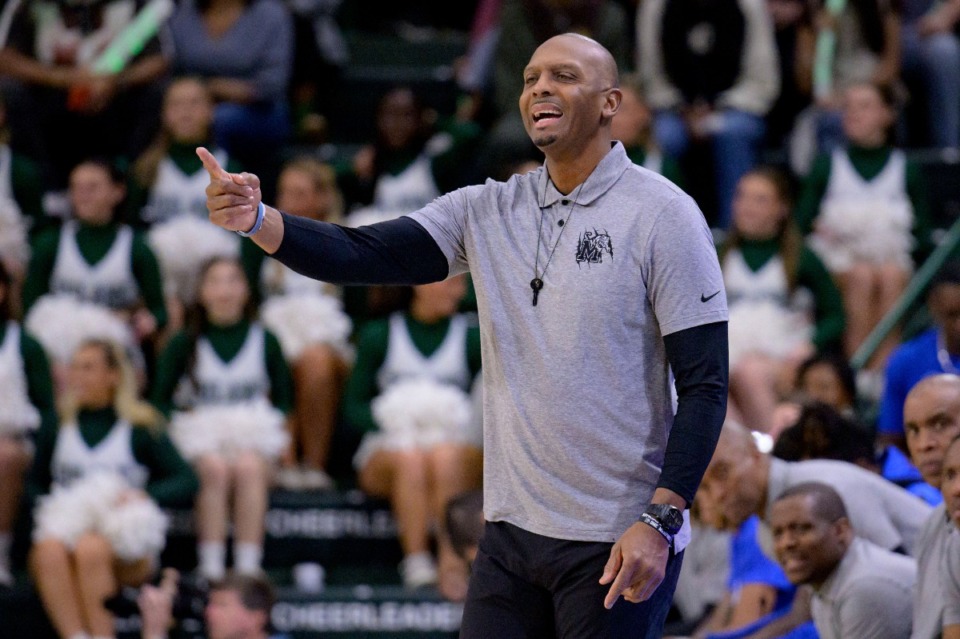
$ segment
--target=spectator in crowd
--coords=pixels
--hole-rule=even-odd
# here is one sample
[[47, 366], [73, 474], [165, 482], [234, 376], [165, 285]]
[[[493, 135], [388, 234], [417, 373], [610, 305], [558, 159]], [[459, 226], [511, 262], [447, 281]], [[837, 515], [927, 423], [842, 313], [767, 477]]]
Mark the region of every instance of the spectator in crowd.
[[780, 149], [787, 144], [797, 118], [810, 103], [810, 60], [803, 56], [801, 42], [804, 37], [809, 38], [813, 20], [813, 6], [808, 0], [765, 0], [774, 26], [781, 81], [779, 94], [766, 117], [766, 141], [769, 148]]
[[[837, 280], [842, 293], [847, 322], [844, 340], [845, 355], [852, 356], [903, 292], [913, 270], [913, 256], [924, 252], [929, 240], [929, 213], [924, 183], [918, 166], [890, 143], [890, 131], [895, 119], [895, 98], [891, 90], [876, 84], [862, 83], [851, 86], [844, 93], [842, 126], [848, 145], [819, 157], [806, 180], [796, 213], [798, 224], [804, 234], [810, 234], [810, 243]], [[879, 371], [900, 338], [894, 330], [874, 354], [868, 366], [871, 371]]]
[[[340, 400], [349, 370], [349, 364], [343, 349], [330, 342], [312, 342], [294, 354], [286, 354], [294, 379], [294, 410], [291, 416], [291, 453], [282, 460], [284, 467], [278, 475], [278, 483], [292, 489], [328, 489], [334, 485], [326, 471], [331, 442], [335, 428]], [[304, 218], [338, 223], [343, 221], [343, 199], [332, 167], [308, 156], [300, 156], [287, 161], [279, 174], [277, 204], [285, 213]], [[251, 243], [241, 244], [241, 256], [249, 281], [259, 284], [259, 292], [263, 299], [286, 296], [329, 296], [339, 299], [342, 291], [337, 287], [303, 276], [275, 260], [268, 260], [264, 252]]]
[[805, 244], [792, 222], [790, 186], [785, 175], [772, 168], [757, 168], [749, 171], [740, 179], [733, 203], [733, 221], [731, 232], [718, 249], [730, 311], [729, 325], [731, 374], [729, 411], [736, 420], [753, 429], [777, 435], [773, 428], [777, 403], [787, 395], [799, 364], [815, 352], [837, 349], [843, 333], [844, 317], [841, 296], [822, 262]]
[[[942, 580], [945, 606], [942, 618], [942, 639], [957, 639], [960, 635], [960, 541], [955, 533], [953, 534], [946, 549]], [[960, 439], [954, 438], [947, 448], [944, 457], [941, 487], [951, 523], [955, 528], [960, 526], [960, 447], [958, 443]]]
[[[224, 578], [213, 583], [210, 588], [209, 599], [205, 609], [205, 636], [212, 639], [281, 639], [279, 635], [270, 635], [270, 613], [276, 601], [275, 589], [265, 576], [229, 573]], [[138, 605], [142, 620], [141, 639], [168, 639], [173, 621], [173, 603], [177, 593], [175, 580], [166, 580], [157, 586], [144, 585], [139, 594]]]
[[10, 210], [4, 215], [17, 214], [26, 222], [31, 237], [36, 237], [40, 231], [51, 224], [51, 219], [45, 215], [42, 202], [44, 188], [40, 166], [27, 156], [13, 150], [11, 146], [11, 131], [6, 103], [0, 89], [0, 206]]
[[748, 636], [784, 614], [790, 609], [795, 591], [779, 566], [763, 552], [757, 534], [761, 523], [757, 516], [752, 516], [742, 524], [731, 539], [729, 574], [726, 592], [721, 600], [692, 635], [690, 639], [716, 639]]
[[187, 328], [172, 338], [161, 355], [151, 396], [153, 403], [167, 415], [179, 410], [172, 420], [172, 436], [183, 454], [194, 463], [200, 478], [200, 492], [196, 503], [197, 549], [200, 574], [214, 581], [225, 574], [226, 540], [232, 523], [234, 569], [245, 574], [254, 574], [261, 569], [264, 524], [273, 462], [286, 445], [283, 416], [292, 408], [292, 381], [277, 338], [254, 320], [249, 286], [240, 263], [234, 258], [220, 257], [210, 260], [200, 272], [197, 304], [191, 313]]
[[537, 152], [525, 132], [517, 107], [517, 96], [521, 95], [524, 67], [538, 45], [553, 36], [566, 32], [574, 32], [593, 38], [609, 50], [619, 69], [624, 70], [630, 67], [631, 44], [627, 26], [629, 21], [626, 11], [620, 4], [612, 0], [504, 0], [499, 19], [500, 28], [493, 57], [493, 101], [495, 119], [485, 141], [481, 169], [488, 173], [506, 158], [530, 151]]
[[859, 418], [856, 374], [845, 357], [838, 353], [816, 353], [799, 365], [792, 391], [786, 400], [777, 406], [774, 419], [774, 430], [781, 433], [798, 422], [800, 413], [804, 406], [814, 403], [820, 403], [830, 407], [844, 417], [855, 420]]
[[[829, 153], [842, 144], [845, 135], [849, 135], [843, 124], [844, 118], [842, 110], [847, 101], [846, 90], [855, 85], [872, 84], [895, 95], [899, 83], [900, 61], [900, 19], [891, 0], [853, 0], [840, 3], [821, 2], [811, 30], [806, 30], [799, 43], [802, 68], [810, 68], [809, 75], [801, 77], [805, 88], [812, 96], [815, 108], [809, 113], [815, 125], [815, 153]], [[795, 168], [803, 175], [809, 170], [809, 161], [801, 160]]]
[[653, 115], [645, 100], [639, 75], [623, 75], [620, 81], [620, 88], [623, 95], [620, 107], [612, 122], [611, 134], [613, 138], [622, 142], [629, 158], [636, 164], [662, 175], [683, 188], [683, 180], [679, 164], [675, 157], [662, 154], [653, 135]]
[[891, 482], [904, 488], [934, 507], [943, 501], [938, 490], [925, 482], [919, 470], [911, 464], [909, 459], [895, 445], [876, 446], [872, 432], [852, 419], [844, 416], [828, 405], [822, 404], [810, 404], [803, 409], [796, 424], [783, 432], [777, 441], [773, 451], [775, 456], [788, 461], [800, 461], [810, 459], [831, 459], [852, 463], [879, 474]]
[[[117, 509], [127, 502], [149, 499], [165, 506], [189, 504], [197, 488], [196, 476], [160, 428], [161, 416], [137, 396], [133, 374], [121, 348], [108, 342], [94, 340], [83, 343], [75, 353], [70, 367], [69, 388], [59, 427], [41, 431], [30, 476], [30, 492], [34, 497], [46, 494], [56, 487], [69, 487], [99, 472], [117, 473], [129, 486], [120, 493], [112, 507]], [[120, 585], [138, 586], [149, 579], [156, 567], [159, 556], [125, 557], [115, 545], [113, 536], [99, 529], [86, 529], [74, 542], [38, 527], [29, 556], [30, 571], [50, 620], [61, 639], [115, 636], [114, 618], [102, 602], [116, 593]], [[126, 534], [148, 534], [152, 531], [139, 530]], [[93, 499], [102, 500], [107, 497], [97, 494]]]
[[902, 0], [902, 24], [900, 36], [902, 45], [901, 61], [905, 79], [915, 79], [923, 92], [923, 96], [927, 108], [925, 121], [928, 127], [924, 133], [930, 145], [942, 149], [956, 149], [960, 143], [960, 42], [955, 31], [960, 15], [960, 2], [953, 0], [939, 2], [932, 0]]
[[238, 173], [243, 170], [239, 163], [213, 143], [214, 104], [212, 95], [206, 84], [198, 77], [188, 76], [175, 79], [169, 84], [164, 94], [161, 117], [162, 123], [161, 131], [148, 149], [137, 158], [132, 168], [127, 206], [132, 223], [139, 226], [147, 226], [171, 220], [180, 215], [192, 215], [206, 219], [206, 180], [198, 180], [198, 174], [206, 174], [194, 151], [198, 144], [211, 144], [211, 150], [221, 161]]
[[28, 310], [43, 294], [73, 294], [81, 300], [103, 305], [127, 317], [137, 339], [142, 341], [156, 334], [166, 323], [167, 315], [159, 266], [155, 255], [143, 239], [129, 226], [118, 221], [126, 191], [124, 175], [115, 165], [103, 159], [94, 158], [81, 162], [70, 172], [69, 195], [73, 217], [60, 228], [48, 230], [36, 240], [29, 265], [23, 293], [24, 309]]
[[408, 86], [398, 86], [386, 92], [379, 100], [376, 116], [376, 140], [362, 148], [351, 160], [349, 166], [341, 167], [339, 179], [348, 207], [369, 207], [387, 217], [401, 214], [424, 206], [442, 193], [462, 185], [466, 172], [464, 168], [475, 153], [481, 130], [475, 123], [451, 121], [436, 122], [437, 114], [426, 108], [414, 90]]
[[292, 18], [281, 0], [182, 0], [169, 23], [174, 48], [173, 72], [178, 75], [194, 75], [204, 78], [216, 103], [213, 130], [216, 143], [245, 165], [260, 172], [267, 167], [269, 176], [276, 175], [272, 165], [276, 160], [276, 155], [289, 137], [291, 125], [287, 94], [294, 49]]
[[344, 69], [349, 60], [349, 50], [337, 18], [344, 0], [284, 0], [292, 15], [294, 32], [294, 50], [291, 73], [290, 90], [294, 131], [296, 138], [302, 142], [320, 142], [326, 137], [327, 129], [326, 115], [333, 99], [342, 89], [341, 81]]
[[912, 597], [917, 574], [916, 562], [857, 536], [840, 495], [825, 483], [805, 482], [789, 487], [772, 504], [769, 517], [775, 553], [788, 578], [794, 585], [812, 585], [814, 592], [810, 611], [820, 639], [909, 639], [911, 630]]
[[42, 0], [21, 3], [10, 24], [9, 36], [0, 52], [0, 72], [10, 105], [14, 146], [32, 154], [50, 169], [50, 186], [57, 190], [66, 186], [68, 171], [87, 155], [134, 156], [144, 149], [157, 129], [162, 78], [168, 66], [155, 33], [126, 65], [104, 72], [96, 68], [96, 63], [105, 50], [133, 21], [145, 2], [138, 0], [111, 0], [78, 3]]
[[[948, 485], [955, 490], [955, 483], [947, 484], [945, 471], [947, 452], [951, 442], [960, 436], [960, 376], [942, 373], [921, 379], [907, 394], [903, 409], [904, 428], [907, 446], [913, 462], [930, 485], [941, 490], [946, 498]], [[960, 552], [955, 546], [956, 530], [951, 522], [952, 514], [946, 501], [937, 506], [923, 523], [917, 545], [918, 579], [913, 615], [913, 639], [936, 639], [940, 637], [945, 625], [956, 622], [956, 616], [949, 623], [947, 609], [956, 603], [947, 600], [944, 585], [947, 561]]]
[[41, 345], [15, 322], [10, 305], [12, 281], [6, 269], [0, 260], [0, 384], [6, 391], [0, 406], [0, 586], [13, 586], [10, 559], [10, 552], [15, 524], [19, 509], [25, 474], [31, 459], [31, 451], [36, 430], [53, 428], [56, 422], [53, 387], [49, 363]]
[[713, 147], [717, 208], [714, 226], [726, 228], [730, 225], [733, 196], [740, 177], [756, 163], [764, 134], [764, 118], [776, 98], [780, 86], [779, 69], [772, 63], [776, 55], [773, 26], [763, 0], [652, 0], [641, 5], [638, 17], [637, 65], [642, 75], [648, 102], [655, 112], [654, 125], [658, 142], [666, 154], [681, 158], [692, 141], [709, 141]]
[[955, 374], [960, 372], [960, 262], [950, 261], [942, 266], [931, 282], [926, 299], [933, 326], [918, 336], [898, 346], [887, 361], [885, 373], [885, 384], [878, 417], [877, 430], [882, 441], [904, 445], [904, 430], [903, 407], [907, 395], [917, 382], [931, 374], [948, 373]]
[[[429, 413], [431, 397], [411, 391], [406, 399], [389, 394], [391, 390], [408, 388], [404, 384], [422, 378], [468, 393], [480, 368], [479, 328], [470, 326], [466, 317], [455, 313], [466, 289], [463, 275], [445, 281], [414, 287], [408, 311], [368, 323], [361, 331], [357, 349], [357, 360], [343, 399], [346, 419], [365, 434], [354, 459], [361, 489], [374, 496], [389, 498], [397, 521], [404, 558], [400, 568], [405, 586], [414, 588], [438, 582], [443, 594], [460, 600], [465, 594], [466, 576], [458, 567], [450, 542], [442, 528], [447, 500], [463, 491], [479, 486], [482, 458], [480, 435], [472, 418], [462, 422]], [[437, 423], [429, 428], [433, 434], [402, 428], [402, 421], [413, 420], [418, 413], [428, 416], [420, 419]], [[438, 545], [439, 569], [429, 549], [431, 523], [439, 524]], [[375, 408], [378, 401], [384, 402], [381, 409]]]
[[706, 522], [719, 528], [736, 529], [750, 516], [755, 514], [768, 524], [770, 504], [787, 488], [804, 481], [826, 481], [845, 498], [851, 521], [858, 534], [886, 549], [916, 554], [920, 529], [931, 508], [920, 499], [873, 473], [849, 463], [826, 460], [787, 462], [760, 451], [750, 431], [734, 422], [727, 422], [697, 495], [697, 501]]

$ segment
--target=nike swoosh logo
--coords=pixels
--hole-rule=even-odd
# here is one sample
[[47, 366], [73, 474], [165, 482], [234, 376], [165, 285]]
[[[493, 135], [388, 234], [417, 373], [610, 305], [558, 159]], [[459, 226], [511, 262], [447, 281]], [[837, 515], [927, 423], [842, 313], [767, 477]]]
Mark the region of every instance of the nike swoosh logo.
[[714, 293], [708, 296], [701, 294], [700, 302], [705, 303], [707, 302], [716, 296], [720, 293], [720, 289]]

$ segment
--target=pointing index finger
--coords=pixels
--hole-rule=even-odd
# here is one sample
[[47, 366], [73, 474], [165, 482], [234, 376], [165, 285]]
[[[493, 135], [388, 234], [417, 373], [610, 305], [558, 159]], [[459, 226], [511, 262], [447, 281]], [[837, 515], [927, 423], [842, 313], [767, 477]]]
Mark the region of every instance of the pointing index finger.
[[215, 157], [204, 147], [197, 147], [196, 152], [202, 162], [204, 167], [212, 179], [230, 179], [228, 172], [224, 170]]

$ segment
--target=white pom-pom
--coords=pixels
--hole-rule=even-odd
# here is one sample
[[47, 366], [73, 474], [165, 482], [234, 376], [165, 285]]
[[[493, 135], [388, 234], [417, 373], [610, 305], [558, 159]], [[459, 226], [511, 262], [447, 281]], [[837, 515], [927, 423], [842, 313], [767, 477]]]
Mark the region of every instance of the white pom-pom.
[[461, 441], [467, 437], [471, 422], [471, 401], [468, 395], [459, 388], [424, 378], [395, 383], [372, 402], [372, 410], [375, 419], [387, 438], [387, 446], [394, 448], [429, 447], [447, 441]]
[[7, 435], [21, 435], [37, 429], [41, 420], [39, 411], [29, 400], [25, 377], [23, 371], [11, 366], [0, 367], [0, 436]]
[[255, 451], [270, 459], [276, 459], [288, 444], [289, 436], [284, 427], [284, 415], [264, 399], [227, 406], [204, 406], [176, 416], [171, 425], [171, 436], [183, 456], [188, 459], [195, 459], [204, 454], [219, 454], [230, 458], [243, 451]]
[[75, 500], [69, 489], [59, 486], [54, 486], [50, 494], [40, 497], [34, 513], [33, 541], [38, 542], [53, 538], [61, 542], [72, 549], [81, 536], [93, 529], [95, 522], [95, 514], [86, 502]]
[[265, 326], [277, 336], [287, 361], [295, 361], [307, 346], [314, 344], [329, 344], [342, 353], [349, 352], [347, 342], [352, 330], [352, 323], [348, 316], [342, 311], [340, 301], [332, 296], [303, 294], [295, 295], [289, 294], [270, 298], [261, 306], [261, 318]]
[[132, 345], [133, 339], [128, 326], [107, 308], [96, 304], [81, 301], [70, 295], [47, 295], [40, 298], [31, 309], [25, 321], [25, 326], [37, 339], [51, 358], [60, 363], [68, 363], [77, 347], [86, 339], [102, 339], [117, 343], [129, 349]]
[[131, 561], [159, 554], [165, 546], [168, 518], [155, 503], [148, 499], [133, 499], [107, 510], [100, 522], [99, 530], [108, 540], [117, 556], [122, 560]]
[[195, 299], [197, 282], [200, 268], [208, 260], [218, 256], [235, 257], [239, 255], [239, 238], [234, 234], [219, 227], [204, 219], [191, 215], [179, 215], [170, 220], [152, 227], [148, 234], [148, 242], [155, 253], [160, 264], [164, 279], [165, 291], [176, 296], [185, 303], [189, 304]]
[[221, 419], [210, 419], [207, 408], [199, 408], [194, 410], [174, 413], [170, 422], [169, 431], [171, 438], [184, 458], [191, 461], [208, 454], [219, 454], [224, 436], [220, 431], [223, 425]]
[[34, 542], [52, 538], [58, 540], [72, 549], [81, 536], [89, 532], [96, 532], [101, 519], [111, 508], [119, 494], [127, 488], [127, 484], [118, 474], [106, 472], [95, 472], [78, 479], [66, 486], [54, 485], [51, 493], [39, 499], [35, 514]]
[[375, 208], [377, 207], [364, 207], [353, 211], [345, 218], [345, 225], [354, 228], [396, 219], [405, 215], [409, 211]]
[[784, 358], [802, 344], [809, 342], [812, 338], [812, 326], [801, 313], [793, 312], [770, 300], [745, 301], [732, 304], [729, 309], [728, 331], [729, 351], [729, 362], [734, 365], [746, 353], [760, 353], [776, 358]]
[[25, 266], [29, 260], [30, 254], [27, 231], [27, 225], [16, 204], [4, 198], [0, 198], [0, 257], [14, 265]]

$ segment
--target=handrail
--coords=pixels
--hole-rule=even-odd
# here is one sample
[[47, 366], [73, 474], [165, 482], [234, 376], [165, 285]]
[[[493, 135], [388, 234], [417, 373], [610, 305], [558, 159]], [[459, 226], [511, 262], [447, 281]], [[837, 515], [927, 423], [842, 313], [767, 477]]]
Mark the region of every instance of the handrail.
[[901, 320], [907, 311], [921, 295], [940, 268], [947, 260], [960, 243], [960, 217], [958, 217], [949, 228], [941, 241], [909, 282], [904, 292], [893, 307], [885, 314], [853, 355], [849, 364], [856, 370], [862, 369], [883, 341]]

